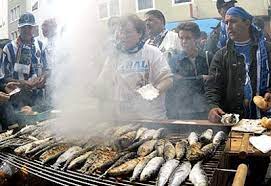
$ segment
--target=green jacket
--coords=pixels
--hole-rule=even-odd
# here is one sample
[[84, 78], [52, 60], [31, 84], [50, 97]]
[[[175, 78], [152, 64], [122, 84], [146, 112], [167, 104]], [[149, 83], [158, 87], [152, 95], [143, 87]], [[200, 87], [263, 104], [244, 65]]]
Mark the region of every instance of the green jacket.
[[[238, 54], [235, 50], [233, 41], [229, 40], [228, 45], [218, 51], [217, 51], [211, 63], [209, 70], [209, 74], [212, 78], [207, 81], [206, 86], [206, 95], [209, 106], [209, 110], [210, 109], [217, 107], [228, 113], [237, 113], [242, 117], [244, 113], [243, 110], [244, 90], [245, 78], [245, 66], [244, 57]], [[253, 42], [251, 49], [251, 62], [249, 75], [250, 75], [253, 92], [253, 96], [257, 95], [256, 94], [257, 68], [256, 53], [258, 46], [257, 42]], [[268, 54], [269, 68], [271, 68], [271, 51], [271, 44], [266, 42], [267, 52]], [[270, 90], [266, 90], [267, 93]]]

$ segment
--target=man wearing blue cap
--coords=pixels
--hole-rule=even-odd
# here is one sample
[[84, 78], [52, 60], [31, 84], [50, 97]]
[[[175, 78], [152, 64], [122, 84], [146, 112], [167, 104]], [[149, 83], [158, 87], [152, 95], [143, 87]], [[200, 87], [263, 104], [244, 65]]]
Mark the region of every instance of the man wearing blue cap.
[[4, 47], [3, 52], [0, 75], [0, 81], [3, 81], [4, 83], [13, 82], [17, 82], [20, 88], [26, 91], [21, 91], [23, 95], [23, 93], [27, 93], [28, 96], [21, 96], [20, 101], [16, 100], [16, 107], [20, 107], [26, 105], [32, 105], [34, 101], [41, 97], [42, 92], [41, 88], [43, 88], [45, 84], [46, 79], [45, 70], [47, 65], [46, 62], [45, 53], [41, 42], [34, 38], [34, 31], [36, 24], [34, 15], [30, 13], [25, 13], [20, 16], [18, 27], [19, 31], [19, 37], [14, 40], [10, 42]]
[[[208, 118], [211, 122], [219, 122], [222, 114], [227, 113], [235, 113], [240, 114], [241, 118], [255, 119], [270, 115], [268, 112], [269, 108], [265, 110], [259, 110], [252, 101], [254, 96], [258, 95], [263, 96], [266, 100], [270, 100], [271, 96], [270, 73], [271, 61], [271, 45], [265, 41], [264, 35], [262, 31], [252, 24], [253, 17], [241, 7], [232, 7], [226, 12], [225, 19], [225, 23], [227, 27], [227, 32], [229, 39], [225, 47], [216, 52], [210, 67], [209, 74], [212, 78], [207, 81], [206, 94], [210, 108]], [[262, 164], [260, 176], [254, 177], [252, 181], [259, 181], [265, 174], [262, 172], [267, 168], [269, 160], [263, 159], [261, 160]], [[254, 185], [260, 185], [259, 182], [250, 182]], [[260, 171], [254, 171], [258, 174]], [[253, 167], [255, 163], [250, 166]]]

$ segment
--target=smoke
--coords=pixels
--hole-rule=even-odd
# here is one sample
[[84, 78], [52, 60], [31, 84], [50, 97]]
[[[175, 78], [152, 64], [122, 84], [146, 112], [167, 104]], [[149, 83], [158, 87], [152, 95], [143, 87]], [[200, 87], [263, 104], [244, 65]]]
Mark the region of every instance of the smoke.
[[105, 53], [102, 53], [103, 43], [107, 34], [102, 31], [100, 22], [97, 15], [97, 6], [96, 1], [82, 0], [79, 3], [75, 1], [62, 1], [61, 9], [58, 9], [58, 4], [54, 5], [58, 13], [57, 17], [58, 25], [64, 26], [64, 32], [61, 30], [56, 41], [55, 56], [55, 62], [52, 68], [52, 74], [49, 83], [50, 92], [52, 92], [52, 102], [55, 108], [61, 111], [58, 118], [52, 128], [55, 132], [70, 138], [75, 137], [97, 135], [97, 132], [101, 131], [108, 127], [107, 125], [100, 125], [103, 114], [99, 114], [99, 105], [97, 100], [92, 94], [93, 86], [103, 64]]

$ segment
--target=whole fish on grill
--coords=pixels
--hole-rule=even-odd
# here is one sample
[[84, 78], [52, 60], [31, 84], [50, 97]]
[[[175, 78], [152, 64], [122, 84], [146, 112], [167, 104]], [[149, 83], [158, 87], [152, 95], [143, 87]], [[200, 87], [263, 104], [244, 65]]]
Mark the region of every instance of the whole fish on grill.
[[202, 161], [200, 161], [194, 165], [189, 175], [189, 179], [192, 183], [193, 184], [196, 186], [208, 186], [208, 179], [206, 175], [206, 174], [202, 168]]
[[153, 139], [158, 139], [162, 138], [166, 136], [166, 129], [164, 128], [160, 128], [158, 129], [157, 129], [153, 135]]
[[199, 138], [199, 141], [204, 144], [207, 144], [211, 142], [213, 135], [213, 130], [212, 129], [208, 129], [204, 131]]
[[77, 152], [83, 149], [79, 146], [73, 146], [71, 147], [66, 151], [62, 154], [61, 154], [53, 165], [53, 167], [57, 169], [58, 168], [66, 161]]
[[160, 186], [165, 186], [168, 181], [170, 177], [170, 176], [179, 164], [180, 162], [178, 160], [172, 159], [167, 161], [166, 162], [162, 167], [159, 172], [158, 177], [157, 184], [155, 185]]
[[142, 171], [142, 173], [140, 175], [140, 181], [144, 182], [145, 181], [146, 181], [151, 178], [151, 177], [156, 176], [160, 169], [162, 165], [165, 161], [163, 157], [154, 157], [154, 158], [150, 160]]
[[125, 125], [120, 127], [114, 132], [113, 136], [115, 137], [119, 137], [126, 133], [131, 132], [129, 131], [134, 131], [140, 128], [141, 126], [141, 124], [128, 124], [130, 125]]
[[175, 144], [176, 158], [177, 160], [181, 160], [185, 155], [187, 146], [187, 141], [183, 140], [181, 141], [180, 141]]
[[152, 152], [155, 148], [155, 146], [157, 142], [157, 140], [150, 140], [148, 141], [147, 141], [141, 145], [138, 149], [137, 154], [142, 157], [146, 156], [147, 155]]
[[168, 186], [180, 186], [186, 179], [188, 177], [191, 170], [191, 163], [188, 161], [186, 161], [184, 162], [177, 167], [171, 175], [169, 179], [169, 181]]
[[39, 146], [40, 145], [45, 144], [50, 141], [54, 139], [50, 137], [51, 138], [48, 138], [32, 142], [30, 146], [27, 146], [29, 147], [25, 150], [25, 154], [29, 152], [33, 149]]
[[219, 145], [225, 141], [226, 139], [226, 134], [222, 131], [218, 131], [220, 132], [217, 132], [213, 139], [213, 144], [218, 146]]
[[214, 143], [209, 143], [211, 144], [208, 144], [202, 147], [201, 150], [204, 158], [207, 159], [214, 155], [216, 149], [216, 145], [212, 144]]
[[103, 177], [106, 176], [109, 171], [114, 168], [122, 164], [131, 159], [132, 159], [137, 156], [137, 153], [135, 152], [123, 152], [118, 160], [103, 173], [105, 174], [103, 174], [99, 177]]
[[153, 152], [146, 156], [142, 158], [136, 166], [133, 171], [132, 178], [131, 176], [130, 181], [134, 181], [138, 179], [142, 171], [150, 160], [157, 156], [157, 151], [153, 151]]
[[[77, 165], [79, 165], [87, 160], [87, 159], [91, 154], [92, 152], [93, 154], [93, 151], [89, 151], [84, 154], [72, 160], [68, 165], [67, 169], [72, 170], [70, 169], [74, 169]], [[65, 171], [66, 167], [65, 168], [63, 167]]]
[[15, 137], [30, 133], [37, 129], [37, 128], [41, 126], [35, 125], [28, 125], [26, 126], [16, 133], [14, 135]]
[[189, 136], [188, 135], [188, 139], [189, 145], [192, 145], [198, 142], [199, 138], [198, 140], [198, 136], [195, 132], [191, 132]]
[[[97, 146], [93, 144], [94, 145], [88, 145], [81, 150], [77, 152], [66, 161], [62, 168], [62, 170], [65, 170], [73, 160], [77, 159], [77, 157], [80, 157], [82, 155], [86, 154], [86, 153], [91, 151], [92, 153], [93, 149]], [[85, 158], [85, 160], [82, 156], [81, 159], [84, 159], [81, 161], [85, 161], [88, 157]]]
[[113, 176], [126, 175], [132, 172], [136, 166], [142, 159], [144, 157], [139, 157], [134, 159], [133, 159], [126, 162], [108, 171], [108, 174]]
[[5, 132], [0, 134], [0, 141], [5, 139], [11, 136], [13, 132], [13, 130], [9, 130]]
[[22, 154], [26, 152], [31, 150], [33, 146], [34, 147], [35, 147], [39, 145], [47, 142], [51, 140], [51, 138], [46, 138], [48, 139], [40, 140], [28, 143], [25, 145], [19, 147], [14, 150], [15, 153], [18, 154]]
[[165, 160], [175, 159], [174, 158], [176, 154], [176, 152], [175, 148], [171, 142], [167, 140], [165, 143], [164, 150], [164, 156]]
[[69, 149], [70, 145], [66, 144], [62, 144], [58, 145], [46, 151], [42, 154], [41, 155], [39, 158], [39, 159], [43, 165], [49, 161], [58, 157], [67, 150]]
[[135, 141], [139, 140], [139, 139], [143, 133], [147, 130], [149, 130], [147, 128], [143, 127], [139, 128], [137, 131], [136, 136], [134, 140]]
[[163, 157], [164, 155], [165, 140], [164, 139], [160, 139], [160, 141], [159, 139], [155, 147], [155, 148], [157, 151], [158, 155], [157, 156]]

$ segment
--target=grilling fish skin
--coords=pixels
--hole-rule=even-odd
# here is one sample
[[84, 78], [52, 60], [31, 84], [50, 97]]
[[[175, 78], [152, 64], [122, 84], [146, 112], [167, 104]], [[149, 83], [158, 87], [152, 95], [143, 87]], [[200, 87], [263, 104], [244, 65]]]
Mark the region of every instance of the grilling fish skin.
[[84, 164], [78, 171], [82, 173], [86, 173], [89, 167], [94, 163], [95, 159], [96, 159], [100, 156], [99, 155], [97, 151], [91, 151], [91, 152]]
[[123, 152], [122, 156], [111, 166], [104, 172], [105, 173], [101, 175], [100, 178], [101, 178], [107, 175], [108, 172], [112, 169], [120, 165], [133, 158], [137, 156], [137, 153], [135, 152], [128, 152], [130, 153]]
[[5, 132], [0, 134], [0, 141], [1, 141], [11, 136], [13, 132], [13, 130], [9, 130]]
[[113, 142], [116, 147], [117, 145], [117, 148], [121, 150], [126, 148], [130, 146], [134, 140], [136, 136], [137, 131], [136, 133], [136, 131], [131, 131], [129, 132], [124, 134], [115, 140], [113, 141], [115, 142]]
[[136, 136], [134, 140], [135, 141], [137, 141], [142, 135], [146, 130], [149, 130], [147, 128], [143, 127], [139, 128], [137, 131]]
[[58, 145], [44, 152], [39, 158], [41, 160], [42, 164], [44, 164], [51, 160], [56, 158], [66, 151], [67, 150], [69, 149], [70, 145], [66, 144], [62, 144]]
[[51, 138], [47, 138], [42, 140], [35, 141], [32, 143], [31, 144], [25, 151], [25, 154], [29, 152], [35, 148], [43, 144], [45, 144], [51, 141], [52, 140], [54, 139], [50, 137]]
[[150, 160], [155, 157], [157, 156], [157, 151], [153, 151], [153, 152], [146, 156], [141, 159], [143, 160], [139, 161], [139, 162], [136, 166], [133, 171], [132, 178], [131, 176], [130, 181], [134, 181], [138, 179], [142, 171]]
[[19, 147], [14, 150], [15, 153], [19, 155], [20, 154], [22, 154], [32, 149], [32, 147], [35, 147], [39, 145], [47, 142], [51, 140], [51, 138], [48, 138], [44, 140], [33, 141], [35, 142], [28, 143], [25, 145]]
[[123, 151], [133, 151], [137, 150], [139, 146], [140, 146], [144, 143], [150, 139], [145, 139], [143, 140], [137, 141], [135, 142]]
[[141, 126], [141, 124], [128, 124], [130, 125], [125, 125], [120, 127], [117, 129], [116, 130], [113, 135], [115, 137], [119, 137], [126, 133], [131, 132], [129, 131], [134, 131], [140, 128]]
[[153, 135], [153, 139], [158, 139], [162, 138], [166, 136], [166, 129], [164, 128], [160, 128], [157, 130], [156, 131]]
[[[74, 168], [78, 165], [84, 162], [89, 157], [92, 152], [93, 154], [93, 151], [89, 151], [84, 154], [72, 160], [69, 164], [67, 168], [68, 169], [70, 170]], [[66, 168], [63, 167], [64, 171]]]
[[[72, 161], [78, 157], [80, 157], [80, 156], [85, 154], [90, 151], [93, 151], [94, 147], [96, 147], [96, 145], [90, 145], [88, 146], [87, 146], [83, 149], [77, 152], [66, 161], [62, 168], [62, 170], [65, 170], [69, 165]], [[87, 156], [86, 159], [88, 158]], [[84, 161], [83, 159], [82, 161]]]
[[186, 159], [189, 161], [197, 161], [203, 158], [203, 154], [201, 150], [202, 144], [198, 142], [199, 143], [196, 143], [192, 145], [187, 147], [186, 155]]
[[83, 149], [79, 146], [74, 146], [72, 147], [71, 147], [66, 151], [62, 154], [61, 154], [53, 165], [53, 166], [56, 170], [58, 168], [72, 156], [77, 152]]
[[103, 151], [100, 155], [98, 159], [91, 165], [86, 173], [89, 174], [93, 173], [94, 171], [103, 169], [107, 168], [111, 165], [119, 158], [117, 153], [114, 151], [110, 150], [108, 151]]
[[153, 139], [153, 137], [156, 133], [156, 130], [152, 129], [148, 129], [150, 130], [147, 130], [144, 132], [143, 133], [140, 137], [140, 140], [149, 139]]
[[159, 139], [155, 147], [157, 151], [158, 155], [157, 153], [157, 156], [162, 157], [163, 157], [164, 153], [165, 141], [164, 139], [160, 139], [160, 141]]
[[171, 142], [167, 140], [165, 143], [164, 150], [164, 156], [165, 160], [167, 160], [174, 159], [174, 158], [176, 154], [175, 148]]
[[136, 166], [142, 159], [144, 157], [139, 157], [134, 159], [133, 159], [126, 162], [122, 164], [117, 167], [113, 168], [112, 169], [108, 171], [108, 174], [113, 176], [126, 175], [132, 172]]
[[190, 146], [198, 142], [199, 138], [198, 140], [198, 136], [195, 132], [191, 132], [189, 136], [188, 137], [188, 141]]
[[16, 133], [14, 134], [16, 137], [19, 136], [30, 133], [37, 129], [38, 127], [38, 125], [28, 125], [26, 126]]
[[183, 140], [181, 141], [176, 143], [175, 146], [176, 154], [176, 158], [177, 160], [181, 160], [184, 156], [186, 152], [187, 145], [187, 141]]
[[141, 145], [138, 149], [137, 154], [142, 157], [146, 156], [147, 155], [153, 151], [157, 142], [157, 140], [150, 140], [148, 141], [147, 141]]
[[199, 138], [199, 141], [204, 144], [207, 144], [211, 142], [213, 135], [213, 130], [212, 129], [208, 129], [204, 131]]
[[201, 166], [202, 166], [202, 161], [200, 161], [194, 165], [189, 175], [189, 179], [192, 183], [193, 184], [196, 186], [208, 186], [208, 179], [205, 172], [204, 171]]
[[142, 171], [142, 173], [140, 175], [140, 181], [144, 182], [145, 181], [146, 181], [152, 177], [152, 176], [156, 176], [156, 175], [160, 169], [160, 168], [165, 161], [163, 157], [154, 157], [154, 158], [150, 160]]
[[43, 148], [38, 151], [33, 155], [29, 158], [32, 159], [33, 159], [40, 156], [41, 154], [50, 149], [56, 146], [61, 144], [62, 143], [54, 142], [56, 143], [52, 142], [54, 143], [48, 145], [47, 147]]
[[216, 145], [212, 144], [214, 143], [209, 143], [211, 144], [208, 144], [202, 147], [201, 150], [204, 158], [206, 159], [211, 157], [211, 155], [212, 157], [216, 149]]
[[213, 139], [213, 144], [218, 146], [219, 145], [225, 141], [226, 139], [226, 134], [222, 131], [218, 131], [220, 132], [217, 132]]
[[169, 179], [169, 181], [168, 186], [180, 186], [186, 179], [188, 177], [191, 170], [191, 163], [188, 161], [186, 161], [184, 162], [177, 167], [171, 175]]
[[170, 176], [178, 165], [179, 165], [180, 162], [178, 160], [173, 159], [166, 161], [166, 162], [161, 168], [159, 172], [158, 178], [156, 186], [162, 186], [166, 185], [166, 184], [168, 181], [170, 177]]

